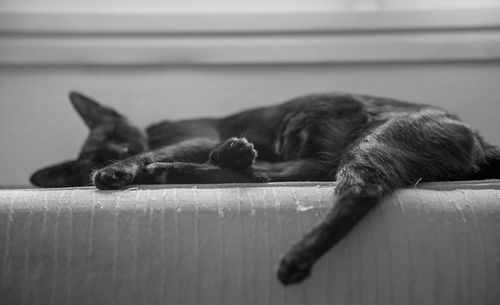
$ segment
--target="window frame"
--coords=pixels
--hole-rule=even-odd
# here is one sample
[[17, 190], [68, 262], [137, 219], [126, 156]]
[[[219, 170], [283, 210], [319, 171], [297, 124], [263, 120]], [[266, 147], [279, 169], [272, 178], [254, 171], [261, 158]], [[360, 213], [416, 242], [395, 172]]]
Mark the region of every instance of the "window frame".
[[319, 64], [450, 61], [479, 61], [500, 59], [500, 9], [459, 10], [327, 12], [233, 13], [103, 13], [51, 12], [12, 12], [0, 11], [0, 65], [219, 65], [250, 64]]

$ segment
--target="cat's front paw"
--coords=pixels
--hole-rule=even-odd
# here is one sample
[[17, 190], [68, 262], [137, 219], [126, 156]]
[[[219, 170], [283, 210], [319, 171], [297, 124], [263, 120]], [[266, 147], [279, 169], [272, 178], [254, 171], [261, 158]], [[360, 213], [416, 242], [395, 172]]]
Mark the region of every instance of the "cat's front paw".
[[94, 171], [92, 175], [92, 182], [98, 189], [103, 190], [108, 190], [119, 189], [124, 186], [132, 184], [135, 176], [134, 168], [126, 167], [120, 167], [110, 166]]
[[242, 169], [247, 168], [253, 165], [257, 156], [257, 151], [252, 143], [251, 143], [244, 137], [240, 138], [232, 137], [227, 140], [220, 146], [211, 151], [209, 158], [210, 163], [225, 168], [235, 168]]
[[300, 256], [296, 255], [292, 252], [286, 255], [280, 262], [279, 268], [277, 274], [280, 281], [283, 285], [287, 285], [299, 283], [310, 275], [313, 264], [313, 261], [308, 259], [304, 259]]

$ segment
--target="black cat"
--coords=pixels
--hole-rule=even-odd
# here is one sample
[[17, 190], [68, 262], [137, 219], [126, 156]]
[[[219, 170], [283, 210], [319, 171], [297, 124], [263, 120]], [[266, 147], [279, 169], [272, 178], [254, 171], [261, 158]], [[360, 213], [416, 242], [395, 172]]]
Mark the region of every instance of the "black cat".
[[280, 262], [278, 277], [283, 284], [297, 283], [308, 276], [314, 263], [346, 234], [383, 197], [397, 188], [414, 184], [418, 181], [438, 181], [491, 178], [500, 178], [500, 150], [484, 142], [479, 135], [453, 115], [435, 107], [370, 96], [338, 93], [309, 95], [293, 99], [276, 106], [254, 109], [219, 119], [203, 119], [161, 122], [147, 128], [146, 135], [115, 111], [103, 106], [78, 93], [71, 93], [69, 98], [90, 129], [90, 134], [83, 146], [78, 159], [40, 170], [30, 179], [36, 185], [47, 187], [95, 185], [98, 189], [118, 189], [133, 184], [256, 182], [279, 181], [337, 181], [335, 191], [336, 201], [324, 220], [291, 249]]

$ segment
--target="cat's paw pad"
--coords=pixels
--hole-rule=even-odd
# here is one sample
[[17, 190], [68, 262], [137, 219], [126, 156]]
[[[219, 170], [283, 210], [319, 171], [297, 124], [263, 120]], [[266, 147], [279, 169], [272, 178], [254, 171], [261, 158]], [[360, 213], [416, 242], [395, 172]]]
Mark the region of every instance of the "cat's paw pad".
[[309, 276], [311, 272], [312, 264], [310, 260], [305, 259], [301, 259], [300, 257], [289, 254], [282, 258], [280, 263], [277, 275], [281, 283], [285, 285], [295, 284], [300, 282]]
[[108, 190], [119, 189], [124, 186], [131, 184], [133, 182], [135, 175], [132, 169], [126, 168], [105, 167], [101, 169], [94, 171], [92, 175], [92, 181], [96, 188], [103, 190]]
[[245, 138], [240, 138], [232, 137], [225, 141], [222, 145], [211, 151], [209, 157], [209, 161], [213, 164], [221, 167], [232, 168], [247, 168], [253, 165], [257, 156], [257, 151], [252, 143], [251, 143]]

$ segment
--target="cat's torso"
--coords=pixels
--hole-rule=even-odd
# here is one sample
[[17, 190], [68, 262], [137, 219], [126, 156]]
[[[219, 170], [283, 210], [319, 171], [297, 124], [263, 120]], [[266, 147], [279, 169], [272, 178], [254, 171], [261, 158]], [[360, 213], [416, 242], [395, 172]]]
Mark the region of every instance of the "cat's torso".
[[302, 96], [277, 105], [253, 109], [217, 119], [211, 118], [193, 119], [174, 121], [163, 121], [152, 125], [146, 128], [150, 149], [155, 149], [193, 138], [209, 138], [219, 142], [232, 137], [244, 137], [254, 144], [259, 154], [258, 161], [276, 162], [300, 159], [315, 158], [330, 160], [338, 160], [341, 154], [348, 144], [368, 132], [373, 127], [396, 117], [403, 116], [425, 109], [438, 109], [427, 105], [408, 103], [392, 99], [362, 95], [339, 93], [327, 93]]

